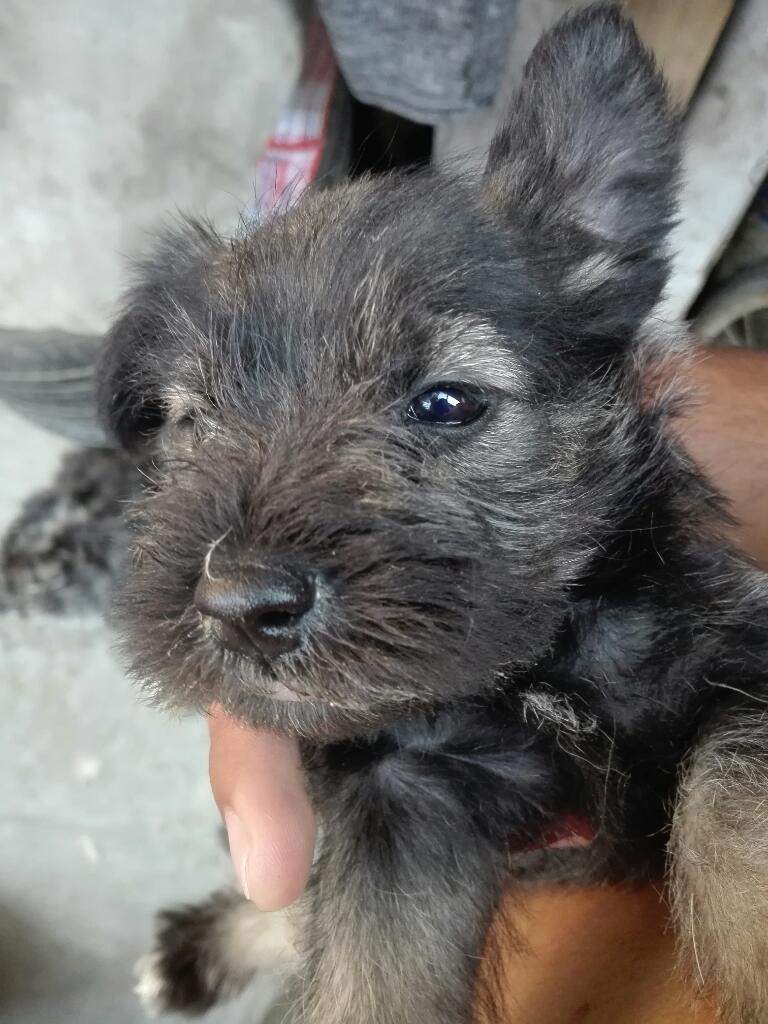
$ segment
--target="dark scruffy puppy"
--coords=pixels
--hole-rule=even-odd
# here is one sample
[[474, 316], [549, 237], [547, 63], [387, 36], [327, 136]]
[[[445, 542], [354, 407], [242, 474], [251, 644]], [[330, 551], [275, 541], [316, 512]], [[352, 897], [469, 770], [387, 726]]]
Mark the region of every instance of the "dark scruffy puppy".
[[[696, 749], [676, 814], [675, 879], [685, 930], [703, 928], [698, 966], [725, 987], [735, 1020], [766, 1020], [765, 984], [738, 961], [744, 950], [765, 951], [764, 921], [747, 912], [755, 863], [765, 890], [765, 841], [755, 862], [733, 823], [740, 806], [755, 807], [766, 772], [759, 740], [751, 769], [730, 737], [761, 716], [768, 645], [767, 583], [718, 540], [719, 501], [668, 435], [660, 364], [680, 343], [661, 334], [652, 314], [667, 277], [666, 238], [674, 212], [679, 146], [654, 62], [614, 7], [602, 5], [568, 17], [538, 43], [480, 180], [429, 171], [365, 180], [309, 195], [288, 213], [229, 241], [194, 223], [166, 237], [142, 273], [110, 338], [102, 369], [101, 400], [110, 427], [126, 446], [156, 445], [155, 485], [136, 511], [133, 561], [120, 591], [116, 616], [134, 674], [168, 705], [204, 708], [214, 699], [243, 720], [301, 736], [308, 781], [325, 831], [301, 925], [297, 1018], [307, 1024], [467, 1024], [484, 933], [503, 888], [542, 877], [643, 879], [663, 877], [681, 763]], [[247, 905], [226, 897], [165, 919], [151, 980], [161, 1006], [199, 1011], [244, 983], [252, 971], [253, 918]], [[578, 850], [547, 848], [542, 838], [568, 816], [582, 822], [592, 841]], [[719, 799], [724, 748], [748, 779], [731, 772], [730, 800]], [[716, 866], [709, 853], [714, 829], [733, 837]], [[704, 820], [695, 809], [710, 791]]]

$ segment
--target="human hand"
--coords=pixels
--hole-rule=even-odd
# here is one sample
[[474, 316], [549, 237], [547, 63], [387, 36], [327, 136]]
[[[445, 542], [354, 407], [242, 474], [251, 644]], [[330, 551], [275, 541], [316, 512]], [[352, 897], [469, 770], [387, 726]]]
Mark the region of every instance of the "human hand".
[[689, 372], [693, 394], [676, 423], [685, 447], [729, 502], [729, 508], [736, 521], [729, 538], [761, 567], [768, 570], [768, 446], [765, 439], [765, 426], [768, 421], [768, 352], [733, 348], [701, 348]]
[[234, 866], [244, 894], [264, 911], [277, 910], [293, 902], [305, 887], [312, 862], [315, 834], [314, 815], [305, 789], [297, 742], [268, 731], [250, 729], [225, 714], [219, 706], [213, 706], [208, 715], [210, 743], [209, 767], [212, 790], [226, 827]]

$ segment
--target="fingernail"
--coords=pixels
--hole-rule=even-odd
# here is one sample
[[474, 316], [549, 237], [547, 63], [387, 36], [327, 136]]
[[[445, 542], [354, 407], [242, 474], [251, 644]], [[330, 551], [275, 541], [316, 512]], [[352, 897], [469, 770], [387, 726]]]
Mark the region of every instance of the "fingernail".
[[248, 867], [250, 855], [250, 842], [248, 834], [241, 820], [233, 810], [227, 807], [224, 811], [223, 816], [228, 838], [230, 853], [242, 892], [246, 898], [250, 899], [248, 880]]

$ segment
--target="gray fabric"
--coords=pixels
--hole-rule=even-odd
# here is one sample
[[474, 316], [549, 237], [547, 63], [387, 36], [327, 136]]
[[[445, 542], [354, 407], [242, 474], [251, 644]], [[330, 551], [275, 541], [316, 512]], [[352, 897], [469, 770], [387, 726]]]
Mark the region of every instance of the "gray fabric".
[[76, 335], [61, 331], [26, 331], [0, 328], [0, 400], [29, 420], [44, 428], [78, 443], [90, 445], [104, 445], [105, 435], [97, 421], [94, 392], [93, 375], [102, 340], [99, 335]]
[[359, 100], [402, 115], [420, 123], [433, 124], [492, 105], [504, 74], [516, 0], [339, 0], [318, 0], [319, 10], [331, 39], [337, 59], [350, 89]]

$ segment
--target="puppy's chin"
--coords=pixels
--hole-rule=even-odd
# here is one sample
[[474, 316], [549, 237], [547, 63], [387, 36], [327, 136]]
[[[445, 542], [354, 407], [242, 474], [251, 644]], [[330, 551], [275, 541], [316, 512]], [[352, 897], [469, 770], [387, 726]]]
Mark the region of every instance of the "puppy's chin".
[[270, 684], [270, 691], [266, 696], [269, 700], [281, 703], [297, 703], [301, 702], [303, 698], [297, 693], [282, 682], [277, 681], [273, 684]]
[[405, 693], [379, 685], [375, 696], [366, 686], [366, 680], [361, 678], [358, 685], [346, 677], [343, 688], [339, 681], [310, 670], [298, 659], [278, 659], [279, 664], [272, 664], [262, 659], [243, 655], [225, 647], [206, 636], [188, 649], [190, 656], [185, 661], [185, 688], [179, 688], [175, 667], [163, 665], [159, 674], [148, 671], [149, 666], [135, 666], [137, 676], [154, 681], [150, 684], [161, 703], [173, 708], [204, 710], [213, 703], [220, 705], [231, 715], [251, 727], [266, 728], [294, 737], [320, 743], [333, 742], [375, 732], [436, 705], [434, 696]]
[[130, 672], [157, 704], [179, 713], [192, 710], [205, 713], [212, 705], [218, 705], [246, 724], [321, 743], [372, 735], [405, 719], [454, 702], [475, 698], [479, 693], [498, 691], [497, 658], [483, 665], [482, 657], [466, 658], [468, 671], [454, 671], [453, 651], [449, 645], [425, 667], [413, 649], [376, 651], [373, 657], [357, 646], [350, 657], [349, 644], [341, 644], [339, 651], [327, 646], [317, 654], [303, 650], [271, 660], [249, 656], [228, 648], [200, 629], [197, 615], [185, 614], [151, 623], [144, 615], [138, 616], [136, 603], [123, 596], [122, 605], [126, 612], [122, 642], [124, 650], [131, 656]]
[[363, 700], [361, 694], [355, 699], [309, 693], [300, 674], [294, 679], [284, 673], [281, 679], [271, 672], [260, 672], [252, 660], [229, 656], [225, 660], [226, 668], [219, 674], [216, 699], [230, 715], [253, 727], [270, 729], [296, 738], [325, 743], [346, 739], [377, 731], [425, 709], [433, 703], [391, 693], [389, 699]]
[[381, 707], [366, 709], [299, 697], [284, 688], [289, 697], [278, 694], [266, 696], [245, 691], [229, 694], [222, 704], [227, 712], [252, 727], [266, 728], [301, 739], [324, 743], [347, 739], [382, 728], [414, 713], [413, 705], [394, 704], [386, 708]]

